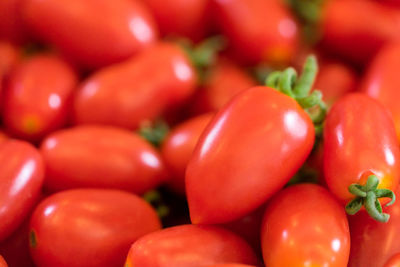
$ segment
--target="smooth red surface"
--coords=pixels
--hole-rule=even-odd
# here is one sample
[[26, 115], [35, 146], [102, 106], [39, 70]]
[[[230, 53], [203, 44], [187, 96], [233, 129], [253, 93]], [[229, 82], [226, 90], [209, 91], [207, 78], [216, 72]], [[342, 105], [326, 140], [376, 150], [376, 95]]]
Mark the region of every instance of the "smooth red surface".
[[312, 184], [302, 184], [289, 187], [276, 195], [268, 204], [265, 213], [262, 226], [261, 235], [264, 263], [269, 267], [294, 267], [313, 266], [336, 267], [346, 267], [349, 258], [350, 246], [350, 235], [348, 223], [344, 209], [331, 193], [322, 187]]
[[125, 266], [130, 267], [140, 266], [141, 267], [154, 267], [187, 266], [196, 267], [205, 266], [213, 264], [230, 262], [234, 263], [253, 264], [257, 265], [258, 261], [254, 253], [244, 240], [230, 232], [221, 228], [214, 226], [179, 225], [171, 228], [167, 228], [144, 236], [134, 243], [130, 249]]
[[65, 54], [84, 67], [91, 68], [97, 68], [129, 58], [155, 42], [158, 36], [158, 31], [149, 10], [139, 1], [133, 0], [60, 0], [28, 0], [23, 2], [22, 12], [26, 23], [33, 32], [44, 41], [54, 45]]
[[223, 108], [214, 117], [201, 136], [186, 171], [186, 190], [192, 223], [199, 224], [206, 224], [223, 223], [235, 220], [254, 210], [284, 186], [305, 161], [311, 150], [314, 142], [314, 127], [309, 117], [298, 104], [295, 100], [271, 88], [263, 86], [258, 86], [244, 91], [236, 96]]
[[0, 39], [6, 40], [10, 41], [14, 43], [22, 43], [27, 40], [23, 22], [22, 24], [21, 10], [20, 10], [23, 0], [1, 0], [0, 3]]
[[12, 136], [33, 141], [39, 141], [47, 134], [65, 125], [70, 111], [72, 94], [78, 82], [78, 77], [72, 68], [66, 63], [58, 57], [50, 55], [38, 55], [28, 59], [20, 64], [11, 75], [6, 89], [4, 93], [3, 121], [7, 130]]
[[3, 98], [4, 84], [5, 86], [7, 80], [10, 73], [17, 64], [19, 62], [20, 58], [19, 52], [17, 47], [8, 42], [0, 41], [0, 96], [0, 110], [3, 103]]
[[44, 176], [44, 167], [42, 159], [38, 151], [31, 144], [21, 141], [11, 140], [0, 145], [0, 174], [1, 172], [0, 181], [0, 242], [7, 238], [17, 229], [30, 212], [39, 196], [42, 187]]
[[147, 202], [135, 195], [116, 190], [88, 189], [78, 189], [65, 191], [52, 195], [40, 203], [35, 210], [30, 223], [30, 228], [36, 236], [37, 243], [35, 247], [31, 247], [31, 254], [36, 264], [41, 267], [121, 267], [128, 252], [130, 245], [137, 239], [146, 234], [160, 229], [161, 225], [156, 213]]
[[164, 141], [161, 148], [161, 154], [170, 174], [170, 178], [167, 185], [172, 188], [176, 193], [185, 194], [185, 173], [187, 165], [191, 157], [200, 136], [212, 118], [214, 114], [208, 113], [190, 119], [176, 126], [168, 135]]
[[374, 174], [379, 178], [380, 182], [378, 188], [384, 188], [392, 190], [396, 189], [399, 182], [400, 168], [399, 162], [400, 156], [400, 151], [392, 119], [386, 109], [379, 103], [375, 100], [361, 93], [355, 93], [347, 95], [334, 104], [325, 120], [324, 133], [324, 149], [323, 153], [324, 175], [327, 184], [331, 192], [337, 197], [345, 203], [355, 197], [348, 190], [348, 186], [355, 182], [364, 185], [369, 174]]
[[383, 266], [386, 267], [400, 267], [400, 253], [399, 253], [395, 255]]
[[2, 256], [0, 254], [0, 267], [8, 267], [8, 266], [6, 262]]
[[114, 125], [131, 129], [136, 128], [144, 121], [158, 118], [167, 108], [181, 104], [194, 92], [197, 80], [195, 71], [184, 51], [176, 44], [161, 42], [137, 56], [125, 62], [113, 65], [96, 72], [86, 80], [78, 90], [74, 100], [74, 108], [75, 122], [79, 124], [88, 123], [97, 123]]
[[164, 165], [158, 152], [148, 143], [136, 134], [127, 130], [106, 126], [80, 126], [55, 132], [46, 138], [41, 145], [40, 151], [46, 164], [45, 188], [51, 191], [57, 191], [71, 188], [88, 187], [121, 189], [140, 194], [154, 188], [164, 181], [166, 177]]

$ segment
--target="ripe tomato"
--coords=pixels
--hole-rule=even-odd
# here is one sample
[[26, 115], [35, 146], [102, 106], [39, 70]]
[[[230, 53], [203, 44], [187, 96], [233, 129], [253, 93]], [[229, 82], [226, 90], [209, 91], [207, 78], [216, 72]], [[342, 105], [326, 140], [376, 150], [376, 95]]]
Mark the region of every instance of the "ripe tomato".
[[214, 226], [182, 225], [168, 228], [146, 235], [135, 242], [130, 249], [125, 265], [127, 267], [141, 266], [145, 267], [150, 266], [164, 267], [175, 266], [186, 266], [197, 267], [226, 262], [250, 264], [257, 264], [258, 261], [254, 253], [244, 240], [230, 232], [221, 228]]
[[17, 64], [20, 58], [20, 56], [16, 47], [10, 43], [6, 42], [0, 41], [0, 93], [0, 110], [3, 100], [2, 101], [3, 95], [3, 88], [10, 73]]
[[5, 134], [4, 131], [0, 130], [0, 145], [4, 143], [9, 139], [8, 135]]
[[172, 188], [176, 193], [185, 194], [185, 173], [186, 167], [191, 157], [195, 147], [201, 134], [211, 120], [214, 114], [208, 113], [190, 119], [175, 127], [168, 135], [164, 141], [161, 148], [161, 155], [170, 173], [170, 179], [168, 182], [168, 186]]
[[350, 246], [350, 235], [349, 228], [345, 212], [339, 203], [327, 190], [320, 186], [311, 184], [302, 184], [289, 187], [276, 195], [267, 205], [262, 225], [261, 235], [264, 263], [269, 267], [294, 267], [313, 266], [336, 267], [346, 267], [349, 258]]
[[395, 124], [398, 139], [400, 140], [400, 108], [397, 99], [400, 95], [398, 91], [400, 84], [396, 70], [400, 65], [400, 43], [396, 43], [385, 46], [378, 54], [371, 63], [362, 82], [361, 91], [378, 100], [390, 111]]
[[[331, 192], [343, 202], [347, 202], [353, 199], [354, 195], [348, 191], [348, 187], [354, 183], [364, 185], [371, 175], [376, 175], [379, 184], [377, 188], [382, 189], [395, 190], [399, 182], [399, 163], [400, 151], [393, 123], [389, 114], [382, 105], [373, 99], [361, 93], [353, 93], [345, 96], [334, 104], [325, 121], [324, 136], [324, 149], [323, 153], [324, 175], [327, 184]], [[388, 219], [385, 215], [380, 213], [376, 215], [371, 214], [377, 210], [375, 206], [380, 202], [375, 202], [374, 197], [379, 197], [379, 192], [374, 187], [367, 190], [369, 195], [366, 199], [366, 207], [370, 214], [380, 220], [384, 220]], [[367, 196], [366, 190], [364, 196], [357, 198], [357, 206], [359, 209], [364, 202], [363, 198]], [[373, 202], [368, 204], [369, 199]]]
[[46, 164], [46, 172], [45, 187], [51, 191], [55, 191], [81, 187], [114, 188], [129, 191], [140, 194], [157, 186], [164, 181], [165, 176], [163, 163], [157, 151], [149, 144], [139, 136], [126, 130], [107, 126], [81, 126], [55, 132], [46, 138], [41, 145], [40, 151]]
[[400, 253], [396, 254], [390, 259], [389, 260], [384, 266], [385, 267], [400, 267]]
[[21, 15], [21, 5], [23, 1], [19, 0], [1, 0], [0, 3], [0, 39], [7, 40], [17, 44], [23, 43], [27, 39]]
[[219, 264], [207, 266], [208, 267], [255, 267], [257, 266], [251, 265], [239, 264], [231, 263], [233, 264], [226, 263], [228, 264]]
[[147, 8], [140, 1], [126, 0], [116, 0], [112, 1], [106, 0], [28, 0], [23, 3], [22, 12], [27, 25], [43, 40], [54, 45], [70, 58], [85, 67], [93, 68], [100, 67], [126, 59], [154, 43], [158, 35], [155, 23]]
[[167, 108], [183, 103], [193, 92], [196, 85], [196, 73], [184, 51], [176, 44], [160, 42], [129, 61], [107, 67], [95, 73], [79, 88], [74, 100], [75, 122], [80, 124], [85, 123], [96, 123], [109, 124], [132, 129], [138, 127], [141, 122], [158, 118]]
[[0, 181], [0, 242], [12, 234], [13, 231], [16, 230], [30, 212], [39, 196], [44, 178], [44, 167], [42, 159], [38, 151], [31, 145], [22, 141], [11, 140], [6, 142], [0, 146], [0, 172], [1, 176]]
[[67, 64], [57, 57], [49, 55], [39, 55], [31, 58], [20, 64], [11, 75], [4, 97], [4, 106], [3, 115], [4, 123], [8, 132], [14, 136], [32, 141], [39, 141], [47, 134], [65, 125], [67, 120], [67, 116], [70, 110], [70, 104], [72, 93], [77, 83], [77, 76], [71, 68]]
[[296, 23], [290, 13], [285, 7], [281, 0], [211, 0], [214, 6], [217, 23], [223, 32], [228, 38], [232, 46], [234, 55], [242, 61], [251, 64], [263, 61], [278, 63], [287, 63], [293, 57], [298, 45], [298, 31]]
[[0, 267], [8, 267], [8, 266], [6, 262], [2, 256], [0, 254]]
[[191, 219], [196, 224], [222, 223], [231, 221], [241, 217], [258, 207], [287, 183], [304, 162], [311, 150], [314, 142], [314, 128], [311, 119], [295, 100], [271, 88], [264, 86], [257, 86], [241, 92], [219, 111], [207, 126], [200, 139], [187, 168], [186, 177], [186, 189]]
[[30, 241], [31, 253], [35, 263], [41, 267], [118, 267], [122, 266], [127, 253], [131, 244], [139, 237], [162, 228], [156, 213], [149, 204], [137, 196], [122, 191], [98, 189], [78, 189], [65, 191], [52, 195], [40, 203], [33, 213], [30, 224]]

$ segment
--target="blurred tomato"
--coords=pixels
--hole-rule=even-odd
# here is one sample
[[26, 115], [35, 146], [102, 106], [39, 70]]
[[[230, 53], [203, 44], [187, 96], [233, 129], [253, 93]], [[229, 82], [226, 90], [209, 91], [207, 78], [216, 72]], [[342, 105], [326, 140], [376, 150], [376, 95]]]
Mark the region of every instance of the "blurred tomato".
[[18, 52], [17, 47], [8, 42], [6, 42], [0, 41], [0, 110], [3, 100], [2, 101], [3, 95], [3, 89], [10, 73], [20, 60], [20, 56]]
[[0, 130], [0, 145], [6, 142], [9, 138], [9, 136], [2, 130]]
[[6, 262], [2, 256], [0, 254], [0, 267], [8, 267], [8, 266]]
[[21, 10], [21, 6], [24, 0], [1, 0], [0, 3], [0, 39], [10, 41], [13, 43], [19, 43], [17, 44], [23, 43], [27, 39], [23, 23], [22, 24]]
[[225, 264], [219, 264], [207, 266], [208, 267], [257, 267], [254, 265], [250, 265], [240, 264], [230, 263], [232, 264], [227, 263]]
[[391, 258], [389, 260], [384, 266], [385, 267], [400, 267], [400, 253], [396, 254]]

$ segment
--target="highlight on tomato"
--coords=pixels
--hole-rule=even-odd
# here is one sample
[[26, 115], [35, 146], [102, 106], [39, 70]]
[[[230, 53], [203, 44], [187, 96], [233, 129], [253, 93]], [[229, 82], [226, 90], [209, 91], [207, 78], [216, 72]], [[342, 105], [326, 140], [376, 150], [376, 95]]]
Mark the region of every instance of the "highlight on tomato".
[[396, 254], [383, 266], [386, 267], [399, 267], [400, 265], [400, 253]]

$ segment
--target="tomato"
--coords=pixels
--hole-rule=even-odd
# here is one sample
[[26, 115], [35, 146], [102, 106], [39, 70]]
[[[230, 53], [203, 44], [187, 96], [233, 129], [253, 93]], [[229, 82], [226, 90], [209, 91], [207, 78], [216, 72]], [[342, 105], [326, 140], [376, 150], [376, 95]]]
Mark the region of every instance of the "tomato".
[[170, 43], [159, 43], [131, 60], [105, 68], [95, 73], [87, 79], [85, 83], [79, 88], [74, 100], [74, 106], [75, 122], [80, 124], [85, 123], [96, 123], [109, 124], [132, 129], [138, 127], [141, 122], [158, 118], [167, 108], [180, 104], [192, 94], [196, 85], [196, 73], [184, 51], [178, 45]]
[[208, 31], [210, 25], [209, 6], [210, 0], [197, 0], [193, 1], [179, 0], [171, 0], [167, 1], [159, 0], [144, 0], [143, 2], [148, 6], [157, 22], [161, 32], [164, 35], [172, 35], [185, 36], [197, 41], [203, 39]]
[[168, 185], [176, 192], [181, 194], [185, 194], [185, 171], [194, 149], [201, 134], [207, 125], [212, 120], [213, 114], [211, 113], [207, 113], [190, 119], [176, 126], [167, 136], [162, 145], [161, 154], [172, 178], [168, 181]]
[[383, 267], [400, 267], [400, 253], [399, 253], [395, 255], [385, 264], [385, 266]]
[[5, 131], [0, 130], [0, 145], [6, 142], [9, 138], [7, 134], [5, 133], [3, 132]]
[[305, 266], [346, 267], [349, 258], [350, 246], [350, 235], [348, 223], [345, 212], [339, 203], [330, 192], [320, 186], [311, 184], [302, 184], [291, 186], [277, 194], [267, 205], [262, 225], [261, 235], [264, 263], [269, 267], [300, 267]]
[[[383, 106], [373, 99], [361, 93], [353, 93], [345, 96], [334, 104], [325, 121], [324, 136], [324, 149], [323, 154], [324, 176], [327, 184], [331, 192], [342, 201], [345, 202], [352, 200], [355, 196], [347, 190], [351, 184], [356, 183], [360, 186], [365, 184], [367, 180], [374, 174], [379, 189], [395, 190], [399, 182], [399, 163], [400, 151], [393, 123], [389, 114]], [[378, 197], [382, 190], [376, 192], [376, 187], [374, 186], [364, 192], [364, 196], [357, 199], [357, 206], [363, 204], [363, 198], [369, 195], [366, 199], [366, 204], [373, 197]], [[372, 205], [366, 205], [372, 217], [377, 203], [373, 199]], [[379, 214], [374, 217], [380, 220], [388, 220], [385, 214]]]
[[[400, 38], [400, 11], [386, 7], [373, 1], [355, 0], [348, 0], [346, 1], [328, 1], [323, 10], [321, 26], [323, 34], [322, 42], [324, 46], [333, 52], [359, 64], [368, 62], [378, 51], [384, 44]], [[355, 12], [355, 10], [362, 10], [362, 12]]]
[[250, 265], [238, 264], [233, 263], [231, 264], [227, 263], [229, 264], [219, 264], [207, 266], [208, 267], [255, 267], [254, 265]]
[[194, 267], [229, 262], [233, 263], [256, 264], [258, 261], [254, 253], [244, 240], [230, 232], [216, 226], [182, 225], [168, 228], [146, 235], [135, 242], [130, 249], [125, 265], [125, 267], [129, 267], [140, 266], [144, 267], [151, 266], [163, 267], [172, 266], [189, 266]]
[[398, 74], [396, 71], [397, 66], [400, 66], [399, 59], [400, 61], [400, 43], [394, 43], [396, 44], [391, 44], [384, 47], [373, 60], [370, 65], [362, 82], [361, 91], [378, 100], [387, 108], [390, 110], [392, 117], [394, 121], [398, 138], [400, 141], [400, 109], [396, 100], [399, 96], [398, 87], [400, 83], [398, 80]]
[[36, 201], [39, 196], [43, 182], [44, 174], [44, 167], [42, 159], [38, 151], [31, 145], [22, 141], [11, 140], [4, 143], [0, 146], [0, 170], [1, 176], [0, 181], [0, 242], [7, 238], [20, 225], [31, 210]]
[[[349, 221], [351, 233], [351, 246], [350, 259], [348, 267], [375, 267], [379, 266], [390, 267], [385, 265], [393, 255], [400, 252], [400, 244], [398, 241], [400, 237], [400, 201], [396, 201], [393, 206], [387, 207], [383, 207], [384, 211], [391, 215], [390, 219], [387, 223], [383, 224], [374, 220], [363, 210], [353, 216], [349, 216]], [[397, 197], [400, 193], [400, 190], [397, 190]]]
[[55, 132], [46, 138], [40, 147], [40, 151], [46, 164], [46, 172], [45, 187], [51, 191], [56, 191], [81, 187], [114, 188], [129, 191], [140, 194], [157, 186], [164, 181], [165, 175], [163, 163], [159, 154], [150, 144], [134, 133], [122, 129], [106, 126], [80, 126]]
[[157, 29], [152, 17], [146, 7], [140, 1], [126, 0], [115, 0], [111, 2], [107, 0], [28, 0], [23, 3], [22, 12], [26, 23], [33, 32], [44, 41], [54, 45], [66, 55], [84, 67], [91, 68], [100, 67], [126, 59], [154, 43], [157, 39]]
[[32, 216], [30, 224], [30, 242], [31, 254], [36, 265], [40, 267], [87, 267], [122, 266], [125, 257], [131, 244], [139, 237], [162, 228], [156, 213], [149, 204], [137, 196], [123, 191], [99, 189], [77, 189], [64, 191], [50, 196], [41, 202], [36, 208]]
[[0, 255], [0, 267], [8, 267], [8, 266], [3, 257]]
[[2, 14], [0, 17], [0, 39], [6, 40], [10, 41], [14, 43], [22, 43], [27, 40], [26, 34], [23, 23], [20, 10], [21, 8], [22, 0], [1, 0], [0, 5], [0, 14]]
[[214, 7], [216, 20], [224, 35], [226, 35], [231, 43], [234, 55], [242, 61], [251, 64], [263, 61], [278, 63], [287, 63], [293, 57], [298, 45], [298, 28], [292, 16], [281, 1], [277, 0], [212, 0]]
[[17, 47], [11, 44], [12, 43], [4, 42], [0, 41], [0, 95], [0, 105], [2, 105], [3, 92], [3, 88], [6, 83], [8, 76], [13, 69], [17, 64], [20, 58], [20, 56], [18, 52]]
[[37, 55], [21, 63], [11, 75], [4, 97], [4, 106], [3, 115], [4, 123], [8, 132], [14, 136], [32, 141], [39, 141], [47, 134], [65, 125], [70, 108], [70, 103], [73, 91], [77, 83], [77, 76], [71, 68], [67, 64], [57, 57], [49, 55]]

